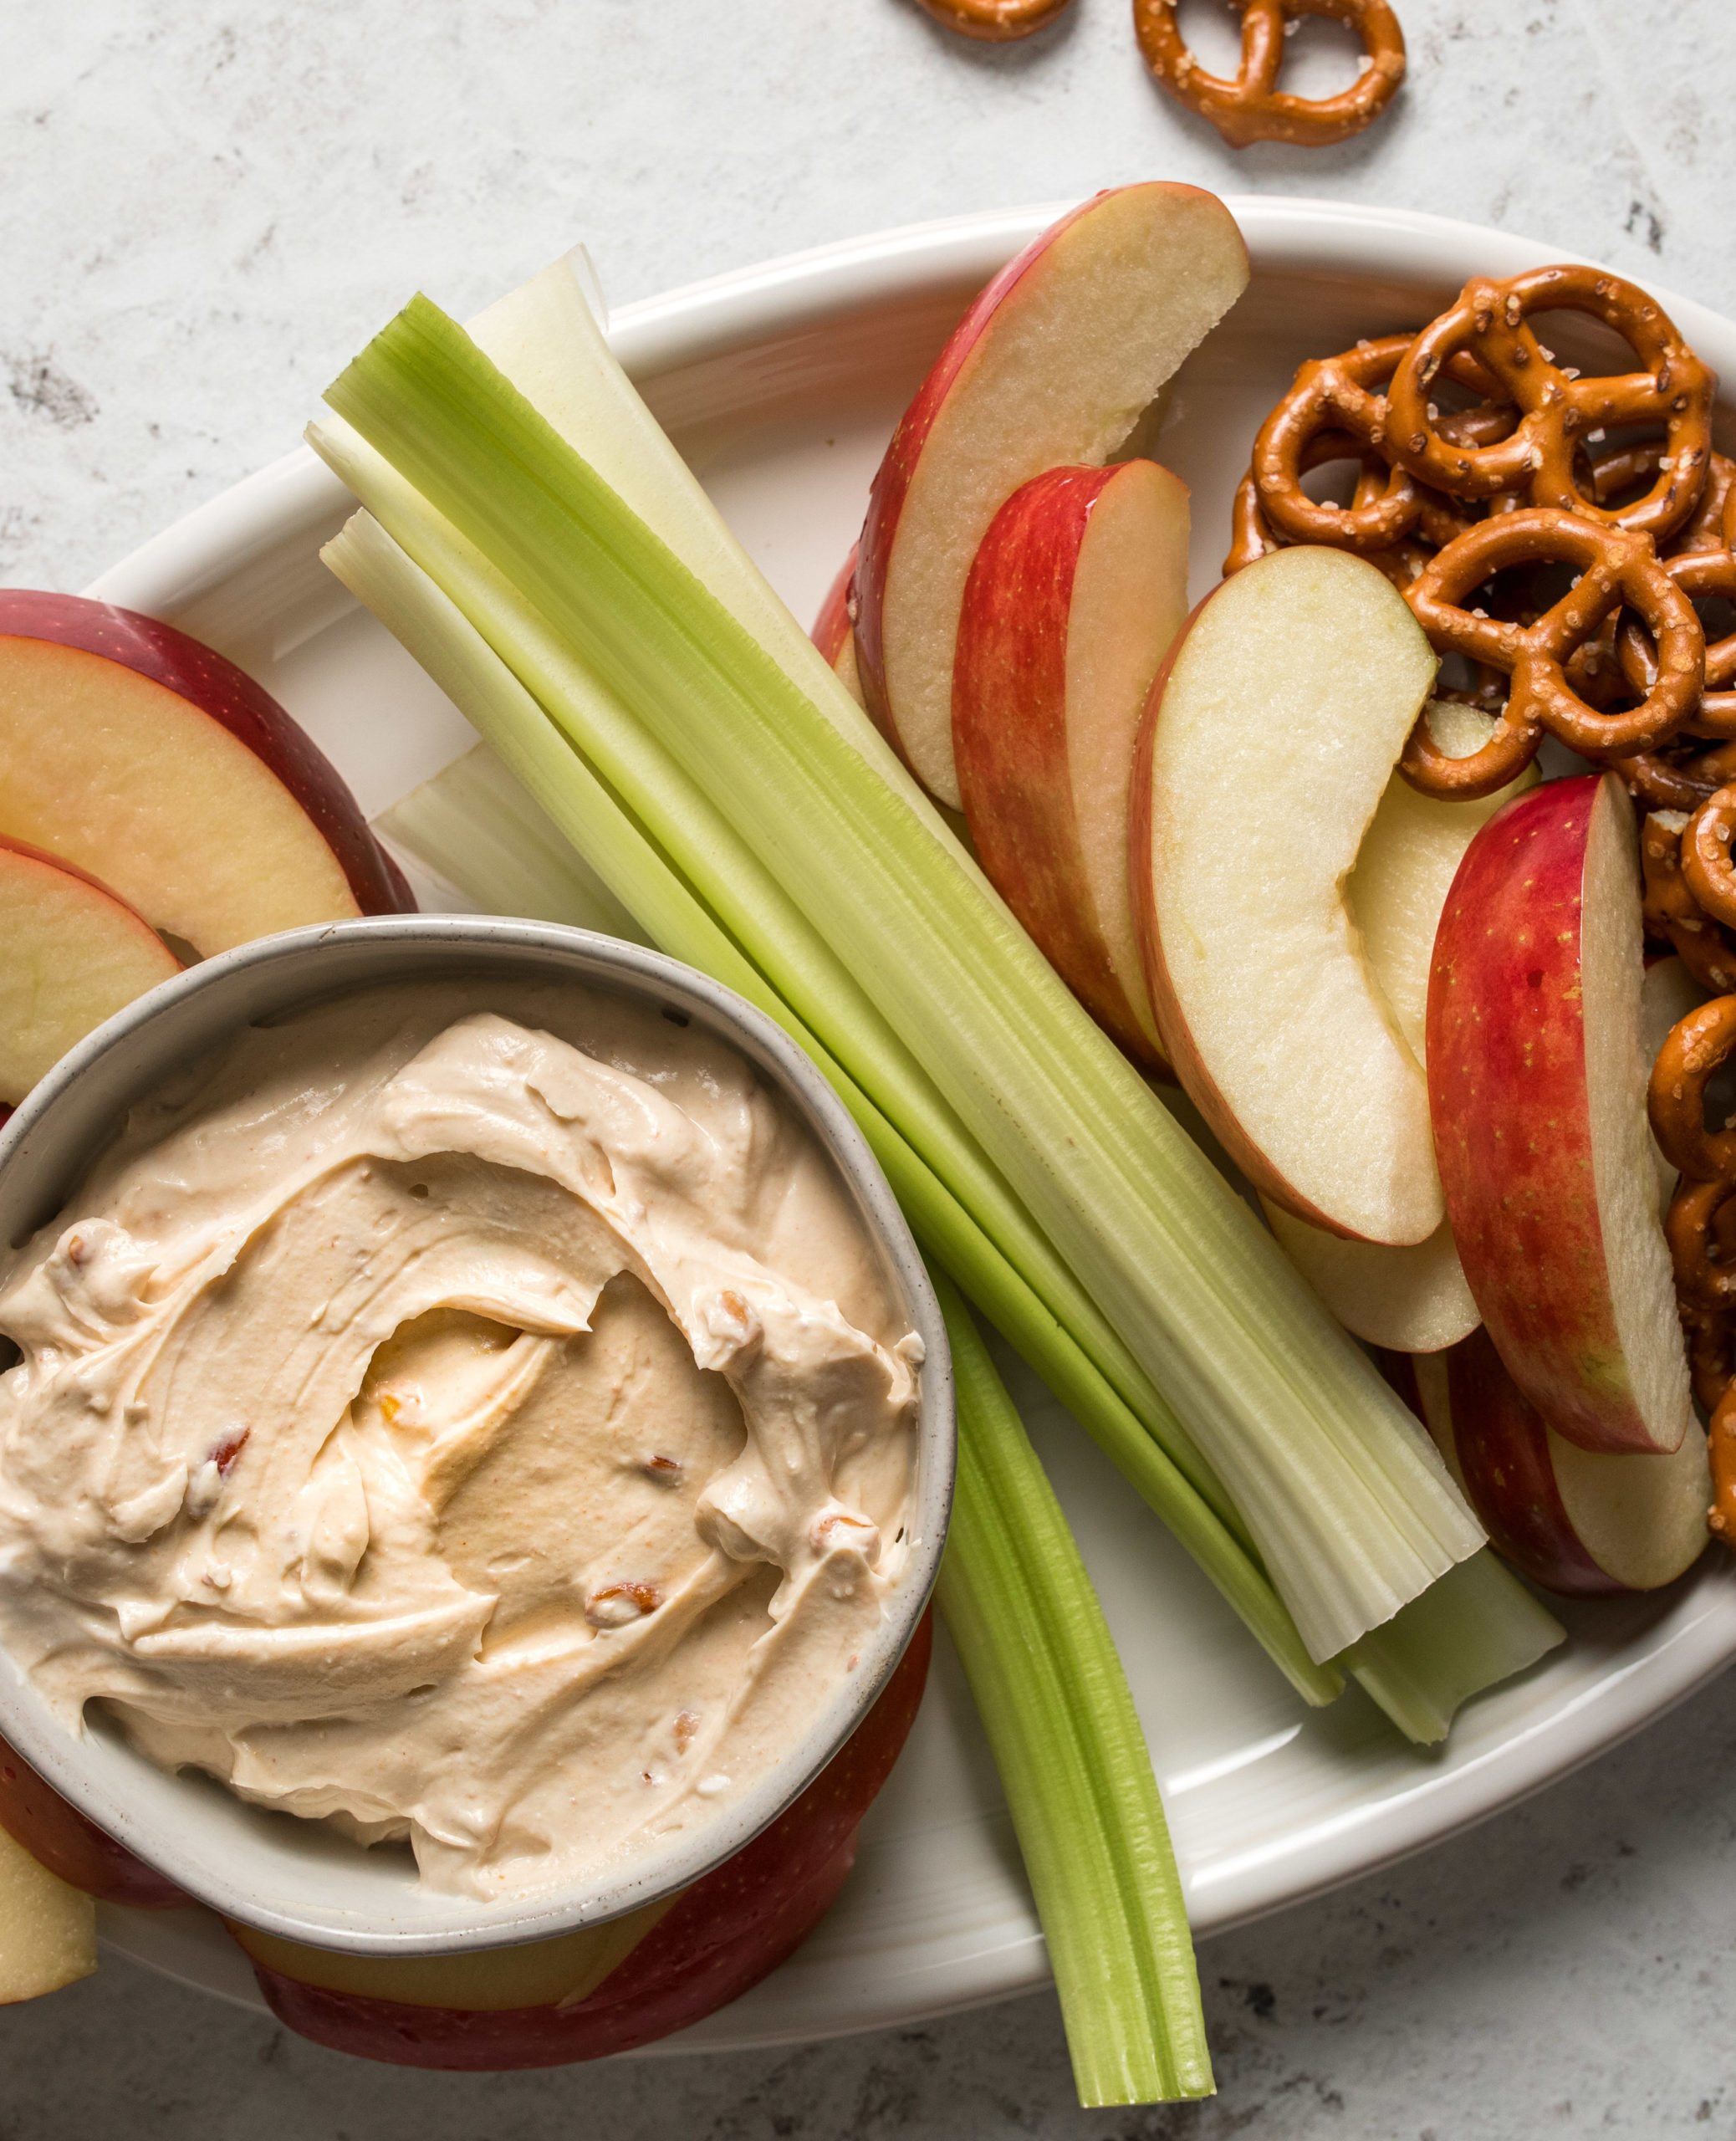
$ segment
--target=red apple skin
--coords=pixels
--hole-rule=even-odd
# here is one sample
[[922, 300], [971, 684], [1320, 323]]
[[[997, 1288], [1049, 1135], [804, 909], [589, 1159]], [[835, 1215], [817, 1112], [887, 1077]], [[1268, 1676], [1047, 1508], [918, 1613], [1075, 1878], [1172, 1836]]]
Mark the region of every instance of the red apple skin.
[[0, 1825], [52, 1873], [100, 1900], [147, 1909], [187, 1908], [191, 1899], [70, 1805], [4, 1741], [0, 1740]]
[[1467, 1496], [1496, 1551], [1518, 1571], [1554, 1593], [1593, 1597], [1622, 1594], [1627, 1588], [1598, 1566], [1580, 1542], [1560, 1495], [1541, 1416], [1511, 1377], [1486, 1329], [1481, 1327], [1447, 1351], [1446, 1361], [1453, 1438]]
[[827, 1767], [779, 1819], [733, 1857], [690, 1887], [602, 1984], [575, 2006], [483, 2011], [436, 2008], [311, 1986], [254, 1962], [262, 1992], [283, 2023], [322, 2046], [387, 2063], [456, 2071], [495, 2072], [565, 2064], [631, 2050], [695, 2023], [745, 1992], [785, 1960], [818, 1925], [854, 1864], [859, 1823], [888, 1776], [914, 1720], [926, 1681], [932, 1644], [932, 1613], [925, 1615], [902, 1658], [867, 1716]]
[[1069, 622], [1079, 559], [1093, 508], [1123, 468], [1057, 468], [1024, 486], [999, 509], [978, 550], [964, 592], [954, 672], [953, 740], [965, 815], [983, 872], [1085, 1007], [1131, 1058], [1149, 1070], [1167, 1075], [1169, 1064], [1142, 1030], [1105, 943], [1090, 922], [1090, 897], [1072, 799], [1065, 697]]
[[1412, 1355], [1392, 1348], [1371, 1347], [1376, 1365], [1383, 1378], [1422, 1425], [1428, 1426]]
[[809, 636], [828, 664], [835, 667], [840, 653], [853, 629], [850, 607], [853, 582], [860, 545], [854, 544], [825, 597]]
[[1580, 947], [1583, 880], [1592, 812], [1601, 775], [1548, 782], [1509, 803], [1479, 830], [1460, 865], [1437, 927], [1427, 1003], [1427, 1065], [1436, 1152], [1454, 1238], [1490, 1340], [1521, 1390], [1559, 1435], [1590, 1451], [1647, 1454], [1653, 1448], [1636, 1406], [1593, 1392], [1583, 1363], [1621, 1356], [1609, 1301], [1585, 1082]]
[[343, 779], [290, 716], [245, 672], [205, 645], [154, 618], [88, 599], [38, 590], [0, 588], [0, 637], [33, 639], [69, 647], [114, 662], [176, 693], [218, 723], [272, 772], [318, 830], [342, 869], [361, 913], [414, 912], [416, 902], [401, 871], [373, 835]]

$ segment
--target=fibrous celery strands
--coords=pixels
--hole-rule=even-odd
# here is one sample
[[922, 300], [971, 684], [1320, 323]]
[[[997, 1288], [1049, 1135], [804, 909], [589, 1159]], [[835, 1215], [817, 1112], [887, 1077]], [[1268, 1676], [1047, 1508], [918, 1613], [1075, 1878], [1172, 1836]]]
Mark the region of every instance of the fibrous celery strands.
[[1080, 2100], [1088, 2106], [1203, 2097], [1213, 2088], [1181, 1886], [1145, 1740], [1102, 1612], [1046, 1477], [964, 1305], [943, 1280], [937, 1281], [952, 1355], [958, 1410], [958, 1474], [938, 1597], [991, 1742], [1036, 1901], [1060, 1998]]

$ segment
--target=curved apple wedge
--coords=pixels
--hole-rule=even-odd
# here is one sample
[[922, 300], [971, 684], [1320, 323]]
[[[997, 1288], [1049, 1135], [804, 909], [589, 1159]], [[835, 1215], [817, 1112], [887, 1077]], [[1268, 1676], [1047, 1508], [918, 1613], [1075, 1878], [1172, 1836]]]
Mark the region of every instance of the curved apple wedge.
[[1299, 546], [1274, 553], [1223, 584], [1193, 611], [1155, 682], [1141, 733], [1132, 792], [1131, 892], [1147, 980], [1164, 1046], [1180, 1081], [1254, 1188], [1310, 1224], [1358, 1239], [1404, 1244], [1427, 1241], [1445, 1211], [1431, 1145], [1427, 1082], [1417, 1059], [1397, 1029], [1346, 902], [1345, 883], [1436, 671], [1434, 655], [1402, 599], [1376, 567], [1340, 551]]
[[850, 607], [859, 545], [852, 544], [846, 560], [827, 592], [809, 636], [857, 703], [865, 707], [858, 668]]
[[1230, 212], [1213, 195], [1187, 186], [1154, 181], [1103, 192], [1064, 217], [1018, 256], [973, 301], [901, 420], [872, 486], [855, 579], [857, 653], [868, 709], [918, 779], [944, 804], [961, 804], [952, 738], [952, 671], [962, 600], [971, 565], [991, 519], [1014, 491], [1045, 470], [1067, 464], [1102, 465], [1126, 446], [1140, 418], [1184, 360], [1240, 294], [1248, 277], [1246, 248]]
[[1446, 1221], [1420, 1244], [1396, 1246], [1346, 1239], [1299, 1219], [1269, 1198], [1262, 1198], [1262, 1208], [1279, 1246], [1333, 1316], [1353, 1335], [1371, 1344], [1403, 1353], [1433, 1353], [1452, 1345], [1475, 1328], [1481, 1320]]
[[89, 1896], [45, 1868], [7, 1832], [0, 1829], [0, 2004], [15, 2004], [45, 1995], [94, 1972], [98, 1966], [94, 1903]]
[[1437, 933], [1428, 1001], [1427, 1065], [1437, 1150], [1451, 1222], [1468, 1279], [1494, 1345], [1519, 1387], [1555, 1433], [1589, 1451], [1674, 1453], [1695, 1424], [1647, 1111], [1647, 1064], [1643, 1050], [1641, 892], [1631, 805], [1611, 774], [1550, 782], [1511, 802], [1478, 832], [1457, 874]]
[[181, 963], [137, 913], [97, 882], [28, 846], [0, 837], [0, 1101], [15, 1105], [65, 1052], [115, 1012], [181, 969]]
[[1153, 1069], [1167, 1067], [1141, 967], [1128, 886], [1128, 787], [1140, 720], [1154, 676], [1187, 611], [1188, 491], [1177, 477], [1150, 461], [1134, 460], [1107, 468], [1057, 468], [1025, 484], [996, 514], [974, 560], [963, 598], [953, 682], [952, 740], [966, 817], [983, 870], [1081, 1002], [1126, 1052]]
[[[1436, 932], [1456, 871], [1477, 830], [1511, 797], [1535, 785], [1539, 776], [1533, 766], [1496, 795], [1469, 803], [1423, 795], [1394, 773], [1361, 843], [1345, 897], [1371, 968], [1402, 1034], [1419, 1062], [1425, 1062], [1427, 995]], [[1404, 1354], [1438, 1352], [1473, 1331], [1481, 1319], [1446, 1220], [1425, 1243], [1404, 1247], [1345, 1240], [1305, 1223], [1267, 1198], [1266, 1215], [1280, 1246], [1330, 1311], [1353, 1334], [1373, 1344]], [[1467, 756], [1487, 743], [1495, 724], [1488, 714], [1459, 703], [1432, 700], [1425, 712], [1435, 743], [1450, 756]]]
[[1522, 1574], [1556, 1593], [1585, 1596], [1655, 1589], [1683, 1574], [1708, 1545], [1707, 1513], [1711, 1491], [1705, 1437], [1697, 1428], [1667, 1456], [1607, 1455], [1585, 1451], [1552, 1431], [1509, 1375], [1487, 1331], [1479, 1330], [1443, 1356], [1414, 1362], [1425, 1422], [1498, 1552]]
[[347, 786], [297, 724], [252, 677], [211, 649], [152, 618], [89, 600], [31, 590], [0, 589], [0, 833], [34, 845], [97, 876], [154, 927], [206, 956], [291, 926], [414, 908], [407, 885], [372, 835]]

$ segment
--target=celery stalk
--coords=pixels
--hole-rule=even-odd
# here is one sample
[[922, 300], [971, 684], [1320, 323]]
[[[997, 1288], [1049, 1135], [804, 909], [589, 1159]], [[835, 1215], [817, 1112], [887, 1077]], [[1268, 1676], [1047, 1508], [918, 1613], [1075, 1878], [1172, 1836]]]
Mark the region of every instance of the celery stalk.
[[615, 358], [581, 288], [571, 254], [498, 301], [469, 324], [470, 336], [499, 370], [743, 625], [755, 641], [909, 808], [913, 816], [959, 866], [975, 875], [978, 867], [888, 743], [842, 684], [733, 534]]
[[1203, 2097], [1214, 2089], [1181, 1884], [1143, 1734], [1095, 1595], [1044, 1472], [965, 1306], [944, 1280], [937, 1280], [953, 1358], [959, 1424], [957, 1484], [937, 1595], [993, 1750], [1039, 1912], [1060, 1999], [1080, 2103], [1099, 2107]]
[[[735, 989], [778, 1021], [818, 1063], [862, 1127], [927, 1254], [944, 1266], [1070, 1408], [1192, 1556], [1304, 1698], [1315, 1704], [1331, 1700], [1342, 1685], [1336, 1673], [1310, 1661], [1288, 1615], [1261, 1571], [983, 1229], [809, 1033], [577, 754], [554, 732], [534, 700], [443, 592], [365, 514], [356, 515], [323, 554], [337, 576], [376, 614], [498, 752], [508, 772], [546, 798], [552, 828], [590, 856], [602, 881], [663, 948]], [[535, 819], [519, 810], [519, 852], [535, 851], [544, 837]], [[425, 858], [450, 875], [454, 861], [444, 849]], [[497, 783], [488, 788], [501, 809], [512, 807]], [[450, 825], [452, 813], [443, 810], [432, 821]], [[411, 818], [426, 826], [426, 806]]]
[[1565, 1640], [1565, 1629], [1486, 1548], [1460, 1564], [1383, 1627], [1370, 1632], [1339, 1660], [1393, 1721], [1415, 1742], [1431, 1745], [1444, 1740], [1457, 1709], [1469, 1697], [1520, 1672]]
[[907, 1045], [927, 1077], [1172, 1403], [1240, 1509], [1313, 1656], [1329, 1657], [1392, 1614], [1481, 1543], [1480, 1532], [1400, 1407], [995, 902], [751, 636], [437, 309], [417, 299], [347, 370], [327, 397], [544, 616], [758, 857], [784, 900], [817, 928], [853, 983]]
[[633, 916], [589, 866], [580, 852], [539, 811], [534, 818], [524, 808], [524, 791], [493, 754], [479, 745], [372, 820], [375, 830], [442, 875], [449, 885], [489, 912], [563, 923], [631, 941], [650, 942]]

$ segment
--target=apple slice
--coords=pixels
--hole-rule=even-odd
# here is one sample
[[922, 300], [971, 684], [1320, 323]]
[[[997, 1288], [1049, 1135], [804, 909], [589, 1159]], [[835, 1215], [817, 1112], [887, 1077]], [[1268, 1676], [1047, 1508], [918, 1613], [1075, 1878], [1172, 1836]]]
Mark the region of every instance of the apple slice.
[[1176, 476], [1148, 460], [1107, 467], [1054, 468], [1024, 485], [998, 510], [978, 551], [963, 595], [953, 682], [952, 737], [965, 815], [983, 871], [1082, 1003], [1127, 1053], [1153, 1068], [1167, 1068], [1141, 967], [1128, 886], [1128, 787], [1139, 723], [1153, 677], [1187, 611], [1188, 491]]
[[1438, 1160], [1454, 1237], [1488, 1334], [1518, 1385], [1553, 1430], [1589, 1451], [1673, 1453], [1694, 1423], [1646, 1106], [1649, 1065], [1640, 1041], [1642, 996], [1641, 891], [1631, 805], [1611, 774], [1550, 782], [1509, 804], [1477, 834], [1456, 876], [1437, 933], [1428, 1002], [1428, 1076]]
[[829, 590], [809, 636], [859, 705], [865, 706], [856, 657], [850, 605], [859, 545], [852, 544], [848, 557]]
[[136, 912], [94, 881], [27, 846], [0, 837], [0, 1101], [15, 1105], [64, 1053], [109, 1016], [182, 968], [180, 962]]
[[8, 1744], [0, 1740], [0, 1827], [33, 1857], [63, 1881], [96, 1898], [139, 1909], [190, 1908], [191, 1899], [85, 1817], [50, 1786]]
[[1445, 1219], [1423, 1242], [1406, 1247], [1347, 1239], [1298, 1219], [1273, 1199], [1262, 1196], [1262, 1208], [1279, 1246], [1331, 1314], [1354, 1336], [1374, 1345], [1404, 1353], [1434, 1353], [1459, 1341], [1481, 1321]]
[[1247, 250], [1230, 212], [1214, 196], [1187, 186], [1153, 182], [1103, 192], [1070, 212], [1027, 247], [973, 301], [902, 417], [872, 485], [855, 578], [857, 656], [868, 709], [920, 780], [944, 804], [961, 804], [952, 738], [952, 672], [962, 595], [972, 561], [992, 519], [1011, 493], [1044, 470], [1065, 464], [1101, 465], [1126, 444], [1148, 404], [1247, 285]]
[[1403, 600], [1376, 567], [1341, 551], [1299, 546], [1273, 553], [1223, 583], [1193, 611], [1158, 675], [1141, 727], [1132, 789], [1131, 893], [1148, 984], [1166, 1052], [1190, 1096], [1252, 1185], [1299, 1217], [1337, 1234], [1402, 1245], [1426, 1242], [1443, 1219], [1423, 1070], [1396, 1027], [1346, 903], [1345, 885], [1435, 672], [1435, 657]]
[[[1345, 895], [1367, 958], [1402, 1035], [1420, 1063], [1426, 1060], [1426, 1005], [1435, 933], [1458, 864], [1478, 830], [1511, 796], [1535, 785], [1539, 776], [1534, 766], [1494, 796], [1468, 803], [1426, 797], [1394, 773], [1364, 837]], [[1293, 1263], [1345, 1327], [1369, 1342], [1403, 1353], [1437, 1352], [1467, 1335], [1481, 1321], [1446, 1219], [1424, 1243], [1407, 1248], [1345, 1240], [1299, 1220], [1269, 1198], [1262, 1200], [1273, 1232]], [[1450, 756], [1467, 756], [1486, 743], [1495, 725], [1489, 714], [1458, 702], [1432, 700], [1424, 712], [1435, 743]]]
[[0, 834], [28, 842], [97, 877], [157, 929], [202, 956], [299, 924], [413, 909], [414, 901], [338, 774], [288, 716], [241, 669], [171, 627], [135, 613], [74, 597], [27, 590], [0, 590]]
[[40, 1996], [94, 1973], [97, 1967], [94, 1911], [93, 1898], [43, 1868], [5, 1831], [0, 1829], [0, 2004], [13, 2004]]
[[561, 2064], [633, 2049], [697, 2021], [768, 1975], [814, 1929], [850, 1874], [860, 1821], [887, 1778], [914, 1721], [927, 1675], [932, 1617], [926, 1613], [885, 1688], [843, 1748], [779, 1818], [732, 1857], [666, 1903], [557, 1939], [506, 1949], [406, 1960], [330, 1954], [232, 1924], [275, 2015], [289, 2027], [330, 2048], [401, 2065], [465, 2071], [501, 2071]]
[[1708, 1544], [1707, 1513], [1711, 1491], [1705, 1435], [1695, 1427], [1674, 1454], [1663, 1457], [1600, 1454], [1584, 1450], [1554, 1432], [1512, 1379], [1487, 1331], [1478, 1331], [1442, 1355], [1413, 1363], [1423, 1417], [1448, 1464], [1501, 1556], [1522, 1574], [1552, 1591], [1574, 1596], [1652, 1590], [1672, 1581], [1693, 1565]]
[[[1346, 901], [1366, 952], [1402, 1035], [1419, 1062], [1426, 1062], [1427, 994], [1437, 929], [1458, 868], [1476, 834], [1510, 799], [1536, 786], [1540, 777], [1534, 764], [1489, 797], [1468, 801], [1442, 800], [1421, 794], [1396, 772], [1389, 779], [1346, 885]], [[1496, 725], [1490, 714], [1461, 703], [1432, 698], [1424, 712], [1435, 746], [1452, 758], [1470, 756], [1487, 743]]]

